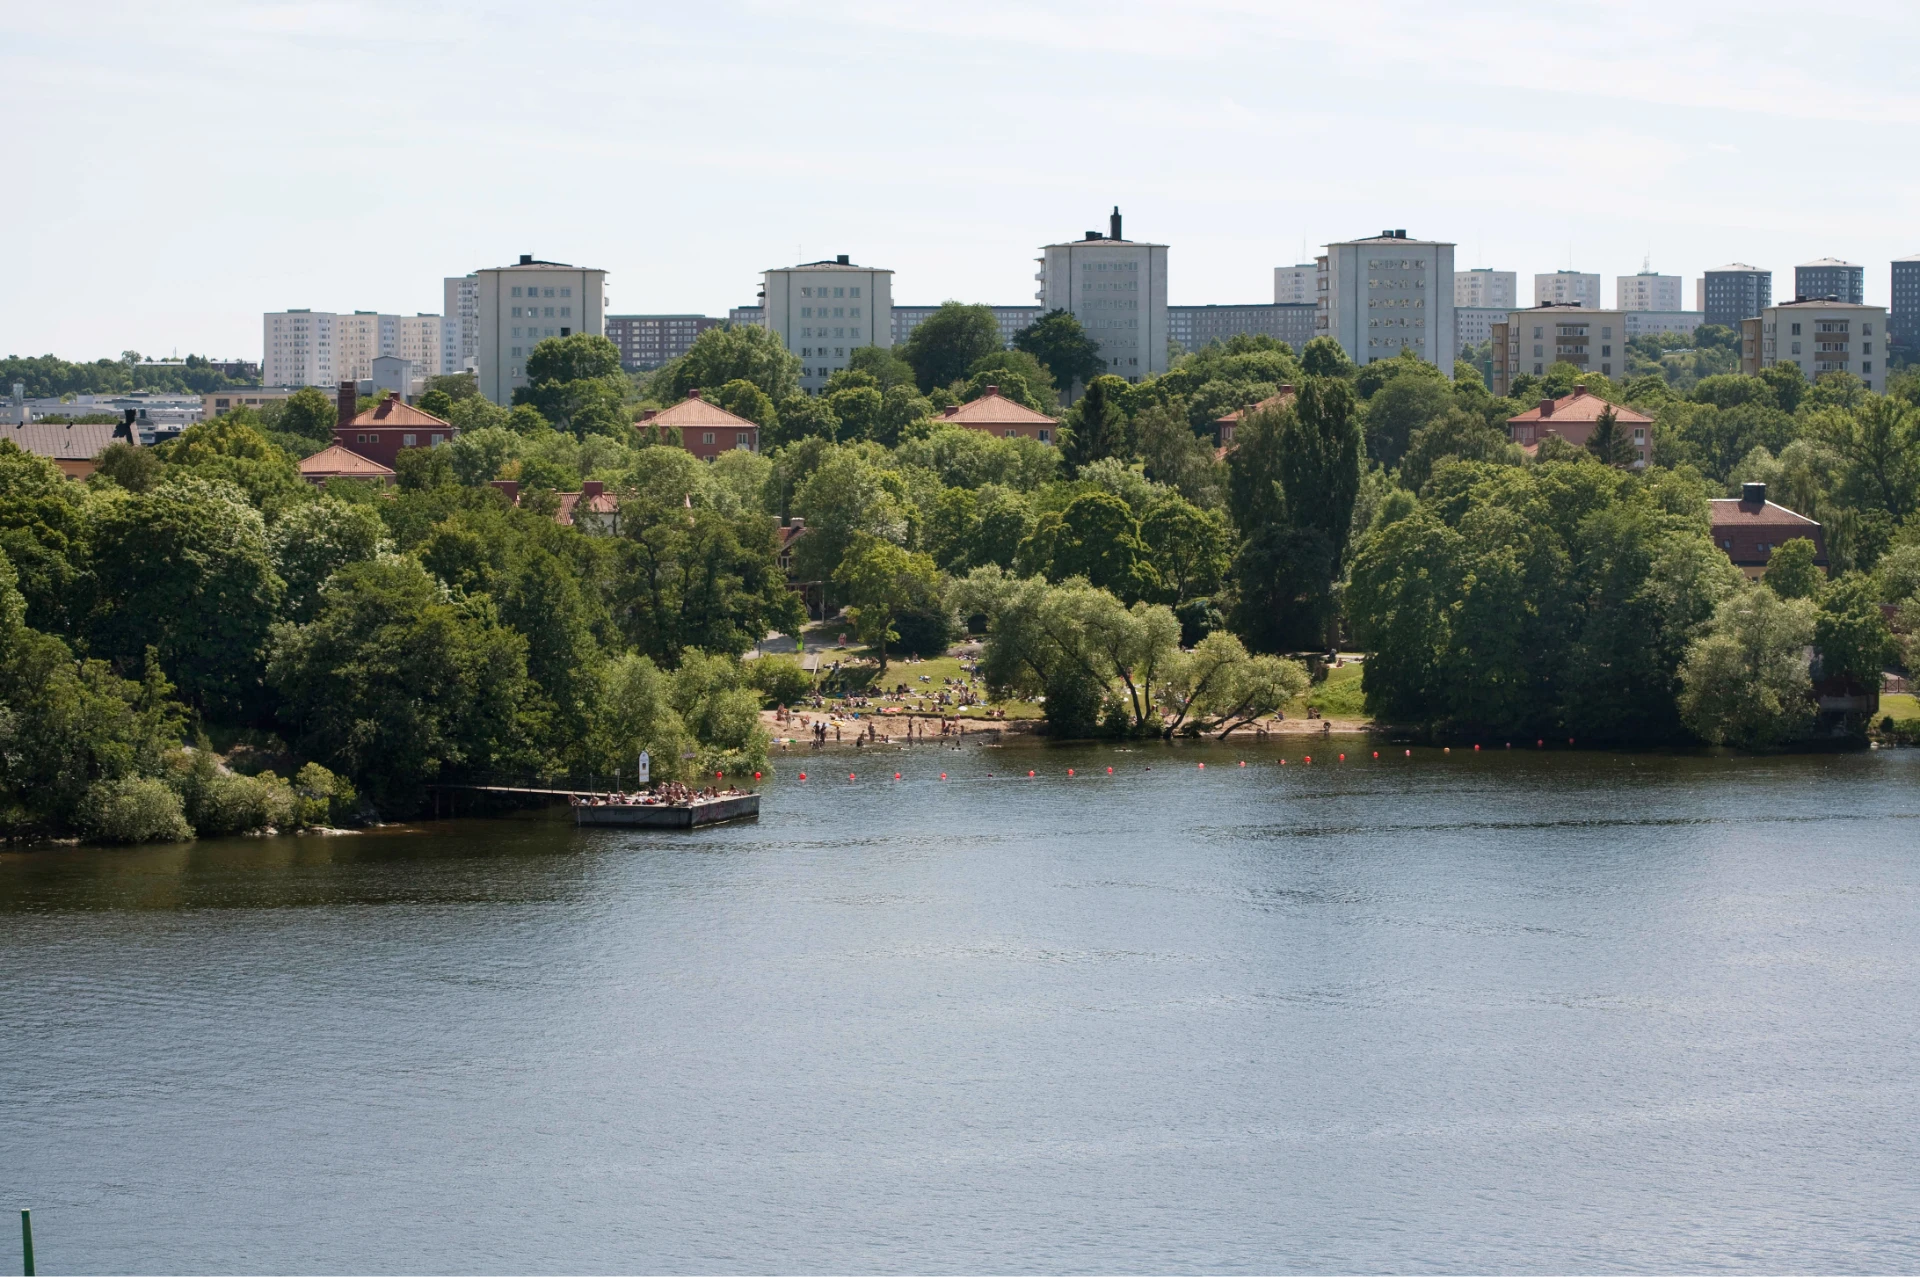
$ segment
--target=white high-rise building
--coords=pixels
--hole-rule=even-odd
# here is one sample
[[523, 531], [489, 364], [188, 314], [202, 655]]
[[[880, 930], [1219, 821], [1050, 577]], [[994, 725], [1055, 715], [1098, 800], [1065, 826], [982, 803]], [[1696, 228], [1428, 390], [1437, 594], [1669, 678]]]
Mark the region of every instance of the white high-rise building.
[[[1454, 272], [1454, 305], [1460, 308], [1500, 308], [1510, 310], [1517, 305], [1517, 272], [1482, 268]], [[1486, 341], [1485, 336], [1474, 341]]]
[[476, 274], [443, 278], [443, 311], [442, 350], [437, 370], [442, 374], [453, 374], [477, 368], [479, 349], [479, 279]]
[[1081, 240], [1044, 246], [1037, 279], [1041, 285], [1035, 296], [1045, 310], [1071, 311], [1098, 346], [1108, 372], [1133, 381], [1168, 370], [1170, 334], [1167, 303], [1168, 251], [1167, 245], [1123, 239], [1121, 213], [1114, 207], [1107, 237], [1090, 230]]
[[801, 359], [801, 389], [810, 394], [821, 391], [834, 370], [847, 368], [851, 351], [865, 346], [892, 347], [892, 270], [853, 265], [848, 254], [834, 258], [764, 272], [764, 325], [780, 336], [789, 351]]
[[1450, 372], [1457, 351], [1454, 315], [1454, 243], [1411, 240], [1404, 230], [1389, 230], [1361, 241], [1328, 243], [1324, 261], [1326, 289], [1319, 295], [1318, 332], [1336, 339], [1354, 362], [1362, 364], [1399, 355], [1404, 349]]
[[382, 352], [383, 355], [397, 355], [411, 364], [417, 378], [432, 377], [442, 371], [445, 323], [441, 315], [418, 312], [415, 316], [399, 317], [397, 321], [397, 348], [392, 352]]
[[1822, 299], [1802, 300], [1766, 308], [1759, 317], [1742, 320], [1742, 373], [1756, 374], [1763, 368], [1786, 363], [1797, 364], [1810, 383], [1829, 373], [1852, 373], [1868, 390], [1876, 393], [1885, 391], [1888, 353], [1887, 308]]
[[1312, 304], [1316, 302], [1317, 292], [1317, 266], [1313, 262], [1286, 267], [1275, 267], [1274, 272], [1274, 303], [1279, 304]]
[[333, 313], [296, 309], [263, 315], [262, 385], [278, 387], [333, 386], [336, 380]]
[[1535, 306], [1554, 305], [1577, 305], [1598, 309], [1601, 305], [1601, 276], [1596, 273], [1582, 273], [1569, 271], [1535, 274]]
[[481, 395], [495, 404], [511, 404], [513, 390], [526, 384], [525, 361], [533, 346], [545, 338], [584, 334], [603, 336], [607, 304], [605, 271], [534, 259], [531, 254], [522, 254], [517, 264], [478, 271], [478, 382]]
[[1664, 275], [1644, 270], [1636, 275], [1616, 278], [1616, 308], [1621, 311], [1678, 313], [1682, 310], [1683, 278], [1678, 276]]

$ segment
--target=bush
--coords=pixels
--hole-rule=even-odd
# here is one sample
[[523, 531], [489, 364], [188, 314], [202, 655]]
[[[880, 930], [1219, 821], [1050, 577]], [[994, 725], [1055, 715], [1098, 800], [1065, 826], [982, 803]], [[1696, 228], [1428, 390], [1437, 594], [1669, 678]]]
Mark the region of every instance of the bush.
[[1064, 666], [1046, 681], [1044, 706], [1048, 736], [1059, 739], [1092, 738], [1099, 729], [1104, 692], [1097, 681], [1077, 669], [1068, 669]]
[[954, 639], [954, 626], [951, 613], [935, 603], [924, 607], [908, 607], [895, 614], [892, 626], [898, 638], [890, 645], [891, 653], [931, 657], [943, 656]]
[[181, 752], [171, 760], [177, 787], [184, 802], [184, 813], [193, 830], [203, 837], [232, 834], [265, 828], [292, 829], [302, 824], [303, 800], [284, 779], [269, 771], [252, 777], [222, 771], [216, 757], [204, 742], [190, 753]]
[[812, 692], [813, 678], [795, 659], [781, 655], [767, 655], [745, 663], [745, 673], [749, 684], [761, 693], [769, 706], [793, 706]]
[[294, 780], [293, 789], [300, 802], [300, 821], [303, 826], [340, 826], [353, 818], [359, 805], [356, 790], [346, 778], [335, 774], [317, 763], [308, 763], [301, 768]]
[[75, 818], [82, 837], [99, 843], [134, 843], [192, 839], [194, 832], [184, 817], [180, 796], [158, 779], [132, 777], [95, 782], [85, 793]]

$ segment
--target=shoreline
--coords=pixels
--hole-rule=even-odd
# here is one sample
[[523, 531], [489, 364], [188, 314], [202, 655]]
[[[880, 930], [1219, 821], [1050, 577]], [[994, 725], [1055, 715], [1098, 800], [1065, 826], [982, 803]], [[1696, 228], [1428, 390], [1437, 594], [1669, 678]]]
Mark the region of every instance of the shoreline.
[[[775, 747], [813, 747], [812, 726], [825, 719], [830, 728], [826, 745], [849, 746], [871, 726], [883, 739], [875, 745], [962, 745], [966, 742], [1011, 737], [1045, 738], [1043, 718], [995, 720], [962, 717], [949, 721], [963, 726], [961, 733], [941, 735], [939, 716], [839, 714], [826, 710], [808, 710], [794, 713], [790, 722], [779, 722], [774, 711], [761, 711], [761, 722], [773, 737]], [[1224, 737], [1213, 733], [1198, 735], [1174, 734], [1173, 741], [1259, 741], [1271, 738], [1384, 733], [1390, 730], [1371, 721], [1345, 718], [1308, 719], [1291, 717], [1239, 727]], [[836, 724], [842, 736], [836, 740], [832, 732]], [[1094, 742], [1104, 739], [1074, 739]]]

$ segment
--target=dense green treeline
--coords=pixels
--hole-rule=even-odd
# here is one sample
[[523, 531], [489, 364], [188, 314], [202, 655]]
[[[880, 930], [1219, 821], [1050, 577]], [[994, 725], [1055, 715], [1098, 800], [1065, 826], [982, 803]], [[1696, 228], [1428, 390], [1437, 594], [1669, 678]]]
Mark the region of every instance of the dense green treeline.
[[145, 363], [138, 352], [127, 351], [117, 359], [104, 358], [91, 362], [70, 362], [50, 354], [38, 357], [9, 356], [0, 361], [0, 385], [10, 388], [16, 383], [24, 385], [26, 397], [35, 398], [88, 394], [113, 394], [147, 392], [202, 394], [241, 384], [196, 354], [179, 361]]
[[[988, 683], [1043, 703], [1055, 733], [1223, 732], [1288, 704], [1309, 678], [1292, 656], [1355, 643], [1367, 652], [1367, 705], [1384, 720], [1448, 731], [1626, 741], [1790, 742], [1811, 729], [1814, 680], [1869, 682], [1901, 655], [1879, 605], [1920, 612], [1920, 413], [1912, 380], [1881, 397], [1839, 377], [1809, 387], [1790, 370], [1701, 376], [1685, 392], [1653, 373], [1616, 385], [1560, 365], [1497, 399], [1466, 364], [1450, 375], [1407, 356], [1357, 368], [1326, 339], [1296, 353], [1266, 338], [1215, 344], [1136, 384], [1099, 374], [1070, 315], [1045, 316], [1010, 352], [988, 343], [978, 310], [955, 306], [899, 352], [865, 350], [816, 397], [797, 393], [797, 361], [762, 329], [715, 330], [637, 387], [603, 338], [543, 342], [514, 406], [487, 404], [466, 378], [438, 379], [421, 404], [462, 428], [451, 445], [402, 453], [394, 489], [302, 483], [295, 461], [329, 443], [334, 407], [319, 390], [201, 424], [160, 449], [110, 448], [84, 485], [9, 446], [0, 449], [5, 668], [0, 674], [0, 811], [7, 831], [135, 838], [408, 812], [432, 780], [610, 772], [645, 747], [666, 775], [752, 769], [767, 749], [757, 710], [806, 691], [790, 660], [739, 661], [766, 635], [800, 628], [799, 582], [868, 646], [876, 675], [893, 655], [938, 653], [966, 628], [985, 629]], [[1752, 479], [1826, 525], [1833, 575], [1825, 579], [1791, 543], [1764, 584], [1747, 584], [1707, 536], [1707, 500]], [[1544, 443], [1530, 459], [1506, 440], [1506, 419], [1577, 381], [1654, 419], [1653, 467], [1626, 470], [1618, 446]], [[693, 388], [763, 426], [765, 452], [730, 451], [708, 465], [634, 423], [638, 408], [670, 404]], [[990, 386], [1059, 418], [1058, 446], [941, 423], [937, 409]], [[554, 517], [590, 479], [618, 498], [618, 512]], [[1216, 448], [1214, 420], [1239, 412], [1232, 448]]]

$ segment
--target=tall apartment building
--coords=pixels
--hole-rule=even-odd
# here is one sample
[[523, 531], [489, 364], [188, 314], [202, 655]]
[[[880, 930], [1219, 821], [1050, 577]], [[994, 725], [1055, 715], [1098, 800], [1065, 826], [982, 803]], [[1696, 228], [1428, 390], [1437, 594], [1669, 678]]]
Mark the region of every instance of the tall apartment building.
[[443, 282], [443, 347], [439, 370], [440, 374], [453, 374], [477, 368], [479, 351], [479, 280], [476, 274], [445, 278]]
[[1043, 246], [1036, 297], [1045, 311], [1064, 310], [1072, 313], [1098, 346], [1108, 372], [1132, 380], [1167, 371], [1169, 338], [1167, 301], [1168, 245], [1126, 240], [1123, 236], [1121, 213], [1114, 207], [1107, 236], [1089, 230], [1081, 240]]
[[411, 364], [417, 378], [428, 378], [446, 371], [443, 364], [445, 348], [444, 332], [446, 325], [441, 315], [418, 312], [415, 316], [397, 317], [397, 348], [392, 351], [382, 351], [381, 355], [395, 355]]
[[1891, 306], [1888, 321], [1890, 339], [1897, 353], [1910, 362], [1920, 355], [1920, 254], [1894, 260], [1891, 265]]
[[603, 337], [606, 311], [606, 271], [535, 259], [524, 253], [516, 264], [477, 271], [479, 287], [478, 383], [481, 395], [495, 404], [510, 404], [514, 389], [526, 385], [525, 357], [539, 340], [582, 333]]
[[1535, 306], [1558, 304], [1576, 304], [1591, 308], [1602, 307], [1600, 274], [1594, 273], [1581, 273], [1569, 270], [1560, 272], [1536, 274], [1534, 278]]
[[263, 385], [277, 387], [333, 386], [337, 383], [334, 342], [335, 314], [302, 308], [265, 314], [263, 320], [263, 352], [261, 377]]
[[1682, 310], [1683, 279], [1679, 276], [1664, 275], [1645, 270], [1634, 275], [1616, 278], [1616, 305], [1618, 310], [1632, 312], [1678, 312]]
[[[1454, 272], [1454, 303], [1457, 308], [1495, 308], [1509, 310], [1517, 307], [1517, 272], [1479, 268]], [[1486, 341], [1484, 337], [1475, 341]]]
[[1864, 267], [1832, 258], [1823, 258], [1795, 266], [1795, 299], [1815, 299], [1834, 298], [1843, 303], [1859, 306], [1864, 303]]
[[1177, 305], [1167, 308], [1169, 339], [1188, 352], [1196, 351], [1214, 341], [1223, 342], [1238, 335], [1253, 334], [1269, 336], [1288, 345], [1297, 353], [1315, 336], [1316, 307], [1311, 301], [1304, 303]]
[[727, 323], [717, 318], [687, 314], [674, 315], [639, 315], [607, 316], [606, 335], [620, 351], [622, 367], [630, 371], [650, 370], [686, 354], [700, 333]]
[[1305, 263], [1274, 268], [1274, 302], [1278, 305], [1298, 304], [1315, 305], [1317, 298], [1317, 263]]
[[1646, 334], [1673, 333], [1691, 336], [1705, 322], [1703, 313], [1699, 311], [1626, 311], [1625, 316], [1627, 337], [1631, 338]]
[[763, 293], [766, 324], [801, 361], [801, 389], [811, 395], [822, 390], [833, 371], [847, 367], [850, 351], [865, 346], [891, 347], [892, 270], [861, 267], [845, 256], [765, 272]]
[[1704, 314], [1704, 323], [1738, 330], [1742, 320], [1759, 316], [1771, 303], [1771, 272], [1743, 263], [1731, 263], [1706, 271], [1696, 283], [1696, 310]]
[[[1016, 334], [1039, 318], [1044, 312], [1036, 305], [1008, 306], [991, 306], [1004, 347], [1011, 348]], [[915, 329], [938, 310], [937, 306], [913, 305], [895, 305], [891, 312], [891, 332], [894, 345], [903, 344]]]
[[1456, 305], [1454, 312], [1456, 354], [1492, 341], [1492, 325], [1505, 322], [1511, 314], [1513, 307], [1469, 307]]
[[1886, 383], [1888, 329], [1886, 307], [1822, 300], [1802, 300], [1767, 308], [1760, 316], [1742, 321], [1742, 372], [1755, 375], [1763, 368], [1785, 363], [1797, 364], [1810, 382], [1828, 373], [1853, 373], [1870, 391], [1884, 392]]
[[766, 311], [764, 303], [730, 308], [728, 316], [728, 324], [736, 326], [766, 327]]
[[1583, 371], [1615, 377], [1626, 371], [1627, 313], [1617, 310], [1598, 311], [1579, 304], [1550, 304], [1512, 312], [1504, 325], [1493, 324], [1494, 358], [1493, 394], [1506, 396], [1514, 379], [1524, 374], [1542, 375], [1554, 363], [1569, 363]]
[[1454, 243], [1411, 240], [1404, 230], [1387, 230], [1376, 237], [1327, 244], [1315, 330], [1336, 339], [1358, 365], [1398, 355], [1404, 348], [1450, 372], [1456, 351], [1454, 308]]

